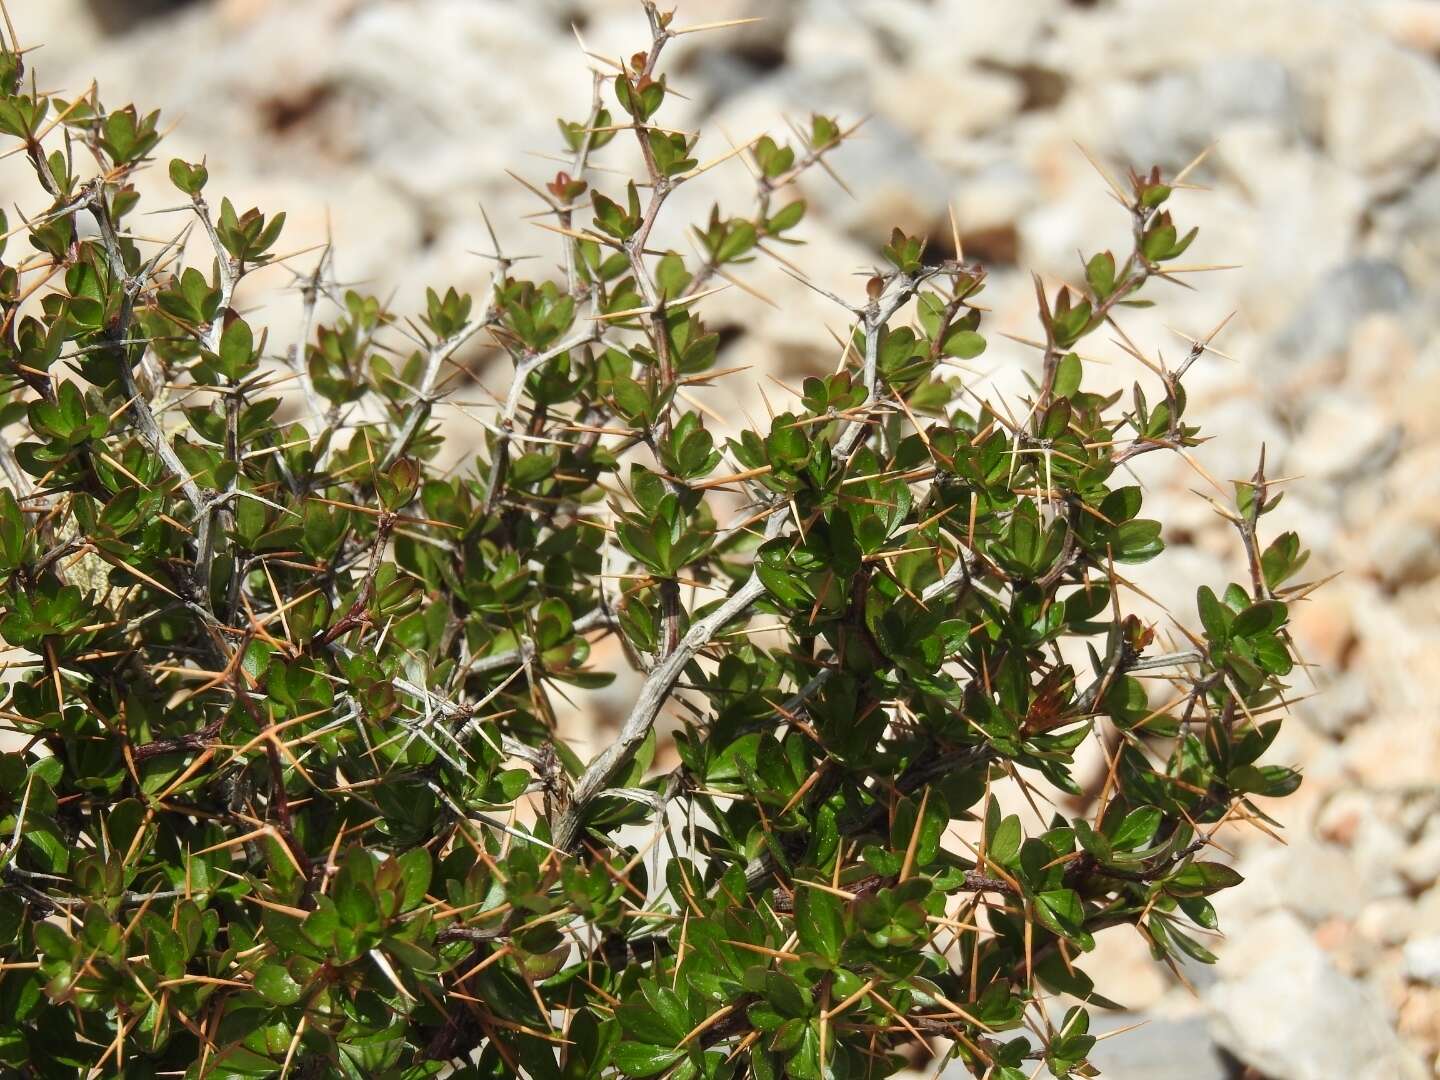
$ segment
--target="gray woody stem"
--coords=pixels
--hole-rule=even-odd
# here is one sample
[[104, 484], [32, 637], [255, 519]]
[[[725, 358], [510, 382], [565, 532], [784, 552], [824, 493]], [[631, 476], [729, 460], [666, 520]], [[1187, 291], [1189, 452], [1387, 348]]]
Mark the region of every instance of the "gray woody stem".
[[[712, 640], [721, 628], [744, 613], [766, 590], [757, 573], [753, 572], [743, 585], [710, 614], [692, 624], [675, 649], [652, 670], [642, 687], [636, 702], [616, 739], [588, 767], [574, 789], [570, 804], [555, 825], [552, 840], [560, 850], [571, 850], [578, 841], [588, 809], [625, 765], [629, 763], [647, 736], [686, 665]], [[766, 530], [766, 539], [772, 539], [780, 533], [786, 519], [778, 514], [771, 517]]]
[[516, 416], [528, 376], [547, 362], [567, 352], [597, 339], [601, 333], [598, 323], [595, 328], [578, 337], [570, 339], [543, 352], [525, 357], [518, 361], [497, 426], [498, 433], [484, 507], [486, 514], [492, 509], [508, 465], [508, 451]]
[[197, 194], [192, 196], [194, 208], [214, 250], [218, 269], [221, 291], [220, 299], [215, 318], [206, 332], [203, 344], [208, 351], [217, 352], [223, 331], [225, 316], [230, 307], [238, 280], [237, 267], [221, 240], [215, 227], [208, 206], [203, 196]]
[[[435, 343], [428, 351], [421, 383], [410, 407], [399, 435], [385, 455], [379, 467], [382, 471], [391, 467], [406, 451], [430, 413], [434, 389], [440, 369], [445, 361], [467, 341], [493, 320], [493, 302], [483, 315], [449, 337]], [[493, 284], [490, 291], [493, 298], [494, 288]]]

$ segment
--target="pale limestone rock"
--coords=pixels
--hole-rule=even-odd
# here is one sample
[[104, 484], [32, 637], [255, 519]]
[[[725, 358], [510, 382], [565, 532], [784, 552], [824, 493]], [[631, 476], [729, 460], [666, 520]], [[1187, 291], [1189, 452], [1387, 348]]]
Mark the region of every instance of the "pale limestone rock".
[[1325, 393], [1309, 415], [1304, 428], [1286, 456], [1285, 466], [1307, 476], [1335, 480], [1356, 480], [1379, 473], [1394, 455], [1397, 432], [1394, 424], [1371, 400], [1351, 394]]
[[1374, 524], [1368, 547], [1371, 567], [1378, 578], [1391, 588], [1422, 583], [1440, 574], [1440, 508], [1422, 505], [1397, 507]]
[[1428, 0], [1386, 0], [1373, 6], [1371, 16], [1377, 26], [1398, 44], [1421, 52], [1440, 53], [1440, 6]]
[[1256, 910], [1277, 909], [1291, 911], [1316, 924], [1328, 918], [1353, 916], [1371, 895], [1371, 884], [1365, 881], [1346, 850], [1337, 845], [1318, 842], [1303, 835], [1291, 839], [1289, 846], [1272, 845], [1243, 859], [1238, 867], [1246, 879], [1244, 887]]
[[1406, 175], [1426, 161], [1440, 135], [1440, 75], [1430, 60], [1402, 48], [1364, 44], [1337, 53], [1328, 91], [1323, 124], [1327, 148], [1337, 161], [1358, 172], [1392, 182], [1397, 175]]
[[1414, 904], [1415, 926], [1414, 931], [1416, 936], [1433, 936], [1440, 935], [1440, 883], [1430, 887]]
[[[1097, 1044], [1090, 1058], [1106, 1080], [1151, 1080], [1162, 1075], [1167, 1080], [1227, 1080], [1230, 1073], [1203, 1017], [1198, 1015], [1184, 1018], [1153, 1018], [1143, 1027]], [[1143, 1014], [1106, 1014], [1091, 1026], [1094, 1033], [1122, 1028], [1146, 1018]]]
[[1294, 1080], [1420, 1080], [1426, 1074], [1418, 1059], [1399, 1041], [1381, 998], [1363, 984], [1340, 974], [1294, 916], [1278, 910], [1255, 921], [1233, 939], [1222, 963], [1220, 981], [1205, 994], [1219, 1042], [1243, 1062], [1266, 1074]]
[[1387, 897], [1370, 902], [1363, 908], [1356, 921], [1356, 927], [1359, 934], [1374, 945], [1390, 947], [1402, 944], [1412, 934], [1415, 921], [1413, 906], [1408, 900], [1400, 897]]
[[1406, 974], [1415, 981], [1435, 986], [1440, 986], [1440, 935], [1411, 940], [1404, 948], [1404, 957]]
[[1440, 817], [1431, 817], [1414, 843], [1397, 862], [1400, 872], [1415, 889], [1427, 889], [1440, 880]]
[[1347, 740], [1343, 751], [1346, 765], [1359, 780], [1379, 790], [1403, 788], [1409, 786], [1433, 784], [1435, 776], [1440, 775], [1440, 734], [1432, 714], [1403, 714], [1396, 716], [1379, 716], [1355, 730]]

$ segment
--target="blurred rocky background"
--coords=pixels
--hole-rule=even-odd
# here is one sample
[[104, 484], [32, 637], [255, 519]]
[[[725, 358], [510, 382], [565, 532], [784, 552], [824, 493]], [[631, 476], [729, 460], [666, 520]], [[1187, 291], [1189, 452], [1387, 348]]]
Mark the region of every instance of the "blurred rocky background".
[[[667, 55], [672, 87], [685, 94], [664, 119], [745, 140], [818, 110], [867, 123], [833, 163], [852, 195], [819, 173], [806, 179], [805, 247], [788, 254], [821, 285], [857, 297], [892, 223], [948, 244], [953, 206], [966, 254], [992, 268], [990, 347], [967, 378], [982, 395], [1015, 394], [1036, 356], [995, 331], [1036, 336], [1030, 269], [1051, 280], [1079, 278], [1079, 251], [1128, 250], [1128, 223], [1077, 144], [1114, 172], [1155, 163], [1172, 172], [1213, 146], [1192, 179], [1209, 189], [1176, 195], [1177, 219], [1202, 227], [1189, 261], [1240, 266], [1191, 276], [1196, 291], [1152, 287], [1158, 308], [1125, 314], [1127, 333], [1146, 353], [1174, 358], [1232, 311], [1237, 314], [1189, 379], [1191, 412], [1217, 440], [1195, 454], [1198, 469], [1145, 457], [1150, 514], [1171, 523], [1163, 573], [1138, 575], [1161, 633], [1193, 618], [1195, 586], [1241, 576], [1235, 536], [1195, 492], [1251, 474], [1263, 444], [1272, 475], [1294, 478], [1270, 528], [1297, 528], [1313, 552], [1307, 576], [1341, 575], [1295, 611], [1295, 630], [1316, 677], [1296, 680], [1294, 716], [1274, 754], [1305, 769], [1302, 791], [1273, 810], [1286, 826], [1282, 843], [1252, 830], [1225, 834], [1247, 884], [1223, 896], [1219, 966], [1168, 974], [1134, 937], [1101, 936], [1110, 965], [1100, 989], [1130, 1008], [1110, 1025], [1148, 1024], [1096, 1050], [1108, 1078], [1327, 1080], [1434, 1076], [1440, 1049], [1440, 345], [1440, 3], [1399, 0], [692, 0], [676, 24], [761, 15], [763, 23], [680, 39]], [[584, 117], [591, 82], [574, 30], [595, 53], [621, 57], [648, 42], [632, 0], [8, 0], [44, 89], [80, 93], [97, 76], [108, 99], [161, 108], [175, 127], [161, 156], [208, 157], [212, 192], [289, 216], [284, 250], [335, 239], [335, 272], [413, 313], [427, 284], [484, 290], [490, 270], [483, 202], [507, 252], [557, 258], [553, 238], [521, 220], [540, 206], [505, 170], [542, 182], [554, 173], [555, 116]], [[777, 308], [733, 290], [708, 315], [728, 326], [725, 363], [754, 365], [706, 403], [724, 415], [759, 414], [785, 383], [833, 365], [845, 314], [762, 260], [749, 279]], [[748, 210], [751, 180], [734, 160], [671, 201], [697, 221], [715, 198], [734, 213]], [[242, 302], [266, 305], [275, 338], [295, 324], [300, 302], [284, 268], [260, 274]], [[1151, 378], [1100, 333], [1092, 340], [1090, 376], [1120, 387]], [[574, 731], [580, 741], [600, 742], [623, 685]], [[508, 383], [507, 366], [482, 352], [466, 358], [482, 388]], [[729, 148], [715, 133], [699, 146], [702, 160]], [[628, 165], [618, 141], [599, 161]]]

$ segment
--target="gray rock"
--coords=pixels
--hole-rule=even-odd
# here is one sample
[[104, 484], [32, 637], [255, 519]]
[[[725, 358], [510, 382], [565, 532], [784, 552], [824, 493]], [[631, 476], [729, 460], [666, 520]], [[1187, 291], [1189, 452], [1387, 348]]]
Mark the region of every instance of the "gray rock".
[[1370, 898], [1369, 885], [1360, 875], [1350, 854], [1338, 845], [1319, 841], [1302, 835], [1294, 838], [1288, 846], [1271, 845], [1254, 852], [1241, 860], [1240, 869], [1246, 878], [1243, 894], [1239, 889], [1230, 902], [1245, 901], [1251, 917], [1267, 910], [1286, 910], [1316, 925], [1330, 918], [1351, 916]]
[[1221, 980], [1206, 993], [1216, 1039], [1239, 1060], [1268, 1076], [1299, 1080], [1422, 1080], [1427, 1071], [1396, 1033], [1378, 990], [1340, 974], [1295, 916], [1279, 910], [1253, 922], [1231, 941], [1222, 962]]
[[1412, 287], [1403, 270], [1391, 261], [1360, 257], [1323, 275], [1314, 291], [1279, 334], [1275, 343], [1277, 352], [1288, 357], [1309, 359], [1342, 352], [1348, 345], [1352, 330], [1362, 317], [1371, 313], [1403, 310], [1412, 300]]
[[[1098, 1043], [1089, 1059], [1107, 1080], [1153, 1080], [1159, 1076], [1169, 1080], [1227, 1080], [1231, 1075], [1230, 1069], [1203, 1016], [1179, 1019], [1151, 1018], [1144, 1026]], [[1092, 1033], [1098, 1035], [1146, 1020], [1144, 1014], [1092, 1014]]]
[[1413, 905], [1404, 897], [1385, 897], [1372, 902], [1361, 911], [1356, 921], [1356, 927], [1362, 938], [1371, 943], [1383, 946], [1394, 946], [1403, 944], [1406, 938], [1413, 932], [1416, 920]]
[[[1089, 1058], [1106, 1080], [1226, 1080], [1232, 1075], [1223, 1052], [1213, 1038], [1204, 1015], [1174, 1018], [1153, 1016], [1143, 1012], [1110, 1013], [1091, 1009], [1091, 1033], [1098, 1036], [1125, 1028], [1134, 1029], [1097, 1043]], [[972, 1074], [956, 1062], [941, 1072], [936, 1080], [963, 1080]], [[1054, 1018], [1058, 1024], [1063, 1009]]]
[[933, 224], [945, 219], [950, 178], [924, 154], [914, 139], [887, 119], [878, 117], [865, 124], [865, 138], [852, 140], [835, 152], [832, 165], [854, 194], [853, 198], [832, 183], [816, 184], [812, 204], [843, 230], [871, 245], [880, 237], [888, 241], [890, 228], [897, 225], [912, 232], [928, 232]]
[[1396, 456], [1403, 433], [1375, 400], [1366, 396], [1332, 390], [1318, 391], [1299, 436], [1288, 451], [1287, 464], [1294, 471], [1309, 477], [1343, 483], [1380, 475]]
[[1414, 272], [1432, 281], [1440, 262], [1440, 172], [1431, 171], [1421, 175], [1403, 189], [1392, 202], [1380, 202], [1372, 211], [1377, 239], [1383, 243], [1381, 250], [1401, 252]]
[[1327, 149], [1336, 160], [1358, 172], [1369, 174], [1384, 184], [1393, 184], [1434, 159], [1436, 138], [1440, 138], [1440, 76], [1433, 63], [1416, 53], [1385, 44], [1346, 48], [1337, 53], [1328, 84], [1324, 110], [1323, 131]]
[[1388, 0], [1373, 7], [1371, 17], [1379, 28], [1398, 44], [1423, 52], [1440, 55], [1440, 7], [1431, 0]]
[[1371, 816], [1361, 821], [1350, 850], [1351, 862], [1359, 879], [1365, 883], [1367, 893], [1374, 897], [1400, 896], [1406, 892], [1406, 885], [1397, 868], [1402, 862], [1408, 848], [1406, 839], [1395, 824], [1377, 816]]
[[1432, 818], [1426, 825], [1415, 843], [1399, 861], [1399, 870], [1413, 887], [1420, 889], [1428, 888], [1440, 879], [1440, 818]]
[[1296, 716], [1320, 732], [1332, 738], [1343, 738], [1347, 732], [1366, 717], [1372, 707], [1372, 699], [1363, 674], [1356, 671], [1345, 671], [1324, 682], [1321, 692], [1301, 703], [1296, 710]]
[[1132, 162], [1155, 162], [1172, 168], [1181, 167], [1218, 138], [1223, 130], [1238, 121], [1263, 121], [1291, 138], [1298, 133], [1300, 121], [1298, 97], [1288, 70], [1275, 60], [1261, 55], [1221, 56], [1201, 67], [1162, 75], [1144, 88], [1133, 104], [1134, 114], [1116, 126], [1121, 133], [1120, 149]]
[[[1401, 803], [1396, 814], [1396, 820], [1408, 834], [1419, 836], [1433, 828], [1437, 843], [1440, 843], [1440, 790], [1409, 793]], [[1440, 869], [1437, 869], [1437, 877], [1440, 877]]]
[[1376, 574], [1389, 587], [1420, 584], [1440, 574], [1440, 517], [1430, 521], [1419, 508], [1407, 508], [1388, 513], [1374, 525], [1369, 541], [1370, 560]]
[[1417, 936], [1440, 936], [1440, 884], [1433, 886], [1416, 901], [1414, 908], [1414, 925]]
[[[527, 151], [555, 148], [555, 115], [583, 116], [588, 102], [583, 83], [575, 85], [573, 56], [550, 26], [517, 17], [511, 7], [491, 0], [433, 0], [417, 5], [386, 3], [367, 5], [345, 24], [334, 48], [338, 58], [334, 78], [356, 108], [354, 138], [387, 178], [414, 200], [427, 205], [437, 221], [472, 212], [477, 191], [515, 189], [503, 181], [504, 169], [524, 160]], [[507, 55], [527, 57], [524, 67], [504, 62]]]
[[[1440, 737], [1432, 714], [1409, 712], [1415, 706], [1411, 701], [1401, 701], [1402, 712], [1374, 715], [1347, 738], [1343, 748], [1346, 767], [1357, 780], [1377, 790], [1400, 790], [1434, 784], [1436, 775], [1440, 775]], [[1403, 695], [1406, 688], [1401, 687], [1396, 696]]]
[[1406, 975], [1413, 980], [1426, 983], [1433, 986], [1440, 986], [1440, 936], [1432, 936], [1411, 941], [1405, 946], [1403, 954]]

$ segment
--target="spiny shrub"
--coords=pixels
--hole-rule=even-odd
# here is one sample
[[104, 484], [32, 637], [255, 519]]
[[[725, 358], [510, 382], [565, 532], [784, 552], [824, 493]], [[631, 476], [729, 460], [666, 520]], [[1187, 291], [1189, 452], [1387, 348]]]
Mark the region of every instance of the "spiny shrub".
[[[38, 92], [11, 31], [0, 54], [0, 131], [36, 179], [0, 267], [0, 583], [0, 631], [8, 647], [0, 792], [0, 1057], [17, 1076], [882, 1078], [929, 1049], [993, 1080], [1092, 1074], [1089, 1008], [1110, 1006], [1084, 965], [1100, 931], [1128, 926], [1166, 963], [1210, 960], [1211, 895], [1240, 881], [1207, 847], [1222, 822], [1266, 820], [1252, 798], [1290, 793], [1298, 775], [1260, 760], [1276, 735], [1293, 653], [1284, 625], [1304, 555], [1293, 533], [1263, 544], [1256, 523], [1280, 498], [1262, 468], [1216, 505], [1238, 530], [1249, 578], [1200, 595], [1186, 649], [1163, 653], [1127, 604], [1126, 565], [1163, 557], [1162, 522], [1145, 518], [1128, 462], [1197, 445], [1182, 379], [1210, 344], [1200, 337], [1176, 367], [1153, 361], [1131, 395], [1090, 390], [1079, 344], [1148, 299], [1192, 241], [1165, 206], [1184, 178], [1145, 172], [1112, 187], [1133, 230], [1133, 251], [1095, 253], [1068, 284], [1036, 284], [1038, 364], [1029, 394], [1008, 405], [980, 397], [984, 268], [896, 230], [857, 298], [832, 297], [848, 324], [832, 372], [805, 379], [787, 411], [721, 439], [696, 401], [727, 372], [714, 324], [753, 261], [795, 243], [807, 211], [795, 181], [830, 166], [849, 131], [820, 115], [786, 142], [764, 137], [705, 162], [695, 136], [668, 127], [662, 54], [685, 27], [647, 1], [650, 42], [597, 78], [589, 112], [558, 124], [566, 166], [534, 191], [563, 264], [532, 281], [500, 250], [483, 294], [431, 290], [418, 320], [333, 282], [328, 258], [299, 282], [304, 338], [285, 349], [233, 304], [241, 280], [274, 264], [285, 215], [213, 198], [204, 164], [168, 162], [186, 231], [158, 240], [131, 184], [160, 144], [159, 115]], [[587, 762], [556, 736], [556, 697], [611, 681], [589, 658], [604, 638], [640, 673], [618, 732]], [[454, 473], [437, 465], [441, 393], [486, 341], [514, 376], [494, 411], [469, 409], [480, 448]], [[709, 213], [689, 254], [651, 245], [671, 195], [734, 155], [754, 174], [754, 204]], [[1075, 754], [1093, 739], [1104, 765], [1077, 778]], [[183, 261], [190, 229], [203, 259]]]

